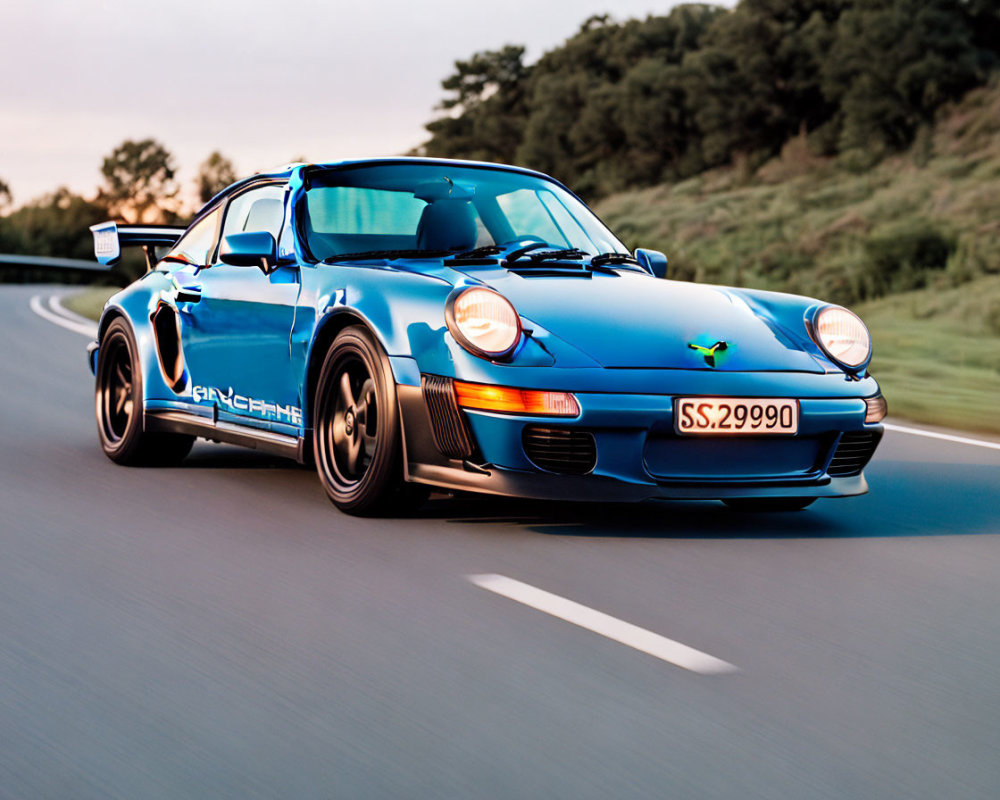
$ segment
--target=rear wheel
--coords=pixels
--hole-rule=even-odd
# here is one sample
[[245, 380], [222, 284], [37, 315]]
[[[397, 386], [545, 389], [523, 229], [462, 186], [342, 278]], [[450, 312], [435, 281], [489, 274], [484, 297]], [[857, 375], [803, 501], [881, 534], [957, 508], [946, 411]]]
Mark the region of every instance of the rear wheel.
[[119, 318], [112, 321], [102, 339], [98, 359], [95, 392], [95, 408], [99, 437], [104, 452], [111, 460], [124, 465], [157, 465], [164, 466], [179, 463], [191, 449], [195, 437], [181, 434], [154, 434], [143, 431], [142, 375], [137, 356], [138, 351], [130, 328], [123, 319]]
[[314, 405], [315, 413], [313, 448], [319, 477], [332, 502], [342, 511], [361, 516], [391, 516], [414, 510], [428, 497], [426, 487], [405, 482], [403, 474], [401, 432], [394, 385], [386, 356], [363, 328], [351, 326], [337, 336], [325, 358], [318, 381]]
[[815, 502], [816, 498], [804, 497], [778, 497], [776, 498], [736, 498], [722, 500], [726, 505], [735, 511], [756, 512], [785, 512], [801, 510]]

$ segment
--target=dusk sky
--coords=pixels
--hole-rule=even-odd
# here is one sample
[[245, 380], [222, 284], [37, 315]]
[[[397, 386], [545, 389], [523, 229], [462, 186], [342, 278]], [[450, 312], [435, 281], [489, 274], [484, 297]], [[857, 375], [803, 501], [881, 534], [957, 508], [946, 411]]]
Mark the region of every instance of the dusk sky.
[[156, 137], [174, 154], [182, 187], [189, 195], [198, 164], [216, 148], [233, 160], [240, 175], [275, 166], [301, 155], [315, 161], [406, 152], [426, 139], [423, 128], [443, 95], [439, 82], [451, 72], [454, 60], [510, 43], [527, 45], [529, 62], [570, 36], [589, 15], [611, 12], [616, 20], [665, 13], [677, 1], [623, 0], [511, 0], [495, 4], [441, 0], [348, 3], [305, 0], [222, 2], [178, 0], [163, 4], [131, 1], [11, 0], [0, 4], [0, 178], [9, 183], [16, 205], [63, 185], [89, 196], [98, 184], [100, 160], [125, 138]]

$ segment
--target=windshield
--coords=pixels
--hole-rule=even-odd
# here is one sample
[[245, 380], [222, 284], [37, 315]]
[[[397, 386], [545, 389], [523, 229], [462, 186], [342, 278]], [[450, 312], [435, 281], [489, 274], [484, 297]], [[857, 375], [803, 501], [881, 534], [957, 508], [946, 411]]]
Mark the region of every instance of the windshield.
[[559, 249], [577, 249], [589, 255], [629, 252], [580, 200], [554, 183], [529, 175], [497, 169], [426, 163], [396, 164], [331, 169], [314, 176], [304, 201], [300, 230], [312, 255], [318, 260], [369, 253], [393, 253], [442, 257], [486, 246], [541, 242]]

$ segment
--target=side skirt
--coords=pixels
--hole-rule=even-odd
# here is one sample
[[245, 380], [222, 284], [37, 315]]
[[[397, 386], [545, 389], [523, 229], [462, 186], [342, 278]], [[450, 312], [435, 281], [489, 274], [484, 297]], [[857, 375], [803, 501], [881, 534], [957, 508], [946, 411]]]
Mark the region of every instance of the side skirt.
[[144, 429], [151, 432], [178, 433], [193, 435], [213, 441], [233, 444], [293, 459], [303, 464], [306, 459], [305, 439], [271, 432], [222, 421], [218, 421], [180, 411], [153, 409], [144, 412]]

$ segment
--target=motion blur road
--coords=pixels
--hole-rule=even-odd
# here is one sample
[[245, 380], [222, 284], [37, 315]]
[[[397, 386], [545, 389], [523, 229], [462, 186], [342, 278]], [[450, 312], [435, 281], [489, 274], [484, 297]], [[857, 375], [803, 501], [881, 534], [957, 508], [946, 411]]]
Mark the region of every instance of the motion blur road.
[[[1000, 451], [889, 431], [868, 473], [872, 493], [862, 498], [823, 501], [794, 514], [742, 515], [713, 503], [599, 507], [461, 498], [432, 500], [416, 519], [360, 520], [337, 513], [311, 470], [250, 451], [200, 443], [180, 469], [118, 468], [103, 456], [97, 443], [84, 336], [53, 325], [28, 309], [31, 296], [52, 294], [51, 286], [0, 289], [0, 437], [0, 796], [14, 798], [350, 797], [369, 798], [994, 798], [1000, 795]], [[708, 676], [683, 669], [477, 586], [467, 576], [495, 572], [604, 612], [734, 664], [739, 671]]]

